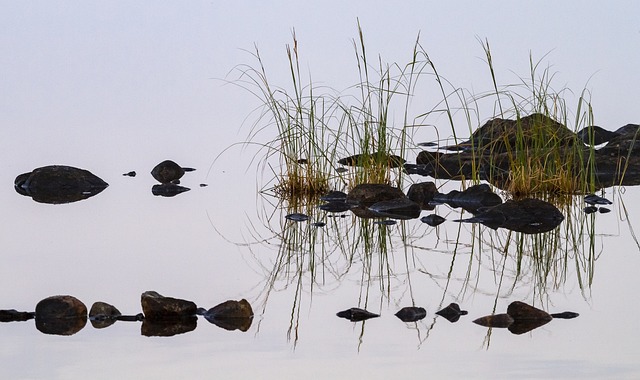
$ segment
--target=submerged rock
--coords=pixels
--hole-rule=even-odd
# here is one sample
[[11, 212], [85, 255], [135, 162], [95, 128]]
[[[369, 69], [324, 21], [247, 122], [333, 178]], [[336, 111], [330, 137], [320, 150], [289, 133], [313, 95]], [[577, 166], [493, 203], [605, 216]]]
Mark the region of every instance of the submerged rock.
[[611, 201], [605, 198], [598, 196], [594, 194], [589, 194], [584, 197], [585, 204], [586, 203], [590, 205], [611, 205], [612, 203]]
[[369, 319], [378, 317], [381, 315], [372, 313], [363, 309], [357, 308], [352, 308], [339, 312], [336, 314], [338, 317], [347, 319], [353, 322], [363, 321]]
[[326, 194], [320, 197], [320, 199], [326, 202], [339, 201], [343, 202], [346, 201], [347, 195], [347, 194], [341, 191], [333, 190], [331, 191], [330, 191]]
[[172, 197], [182, 193], [190, 190], [190, 188], [184, 187], [176, 184], [170, 183], [164, 184], [159, 184], [152, 186], [152, 194], [156, 196], [168, 197]]
[[509, 327], [514, 323], [514, 319], [509, 315], [505, 313], [501, 314], [498, 314], [485, 316], [477, 319], [473, 321], [473, 323], [486, 327], [505, 328]]
[[342, 201], [330, 201], [327, 203], [323, 204], [319, 206], [319, 210], [320, 209], [324, 211], [336, 213], [344, 212], [349, 210], [354, 206]]
[[165, 297], [154, 291], [147, 291], [141, 294], [141, 303], [144, 315], [146, 320], [157, 320], [188, 317], [196, 314], [197, 307], [195, 303], [185, 300], [168, 297]]
[[383, 153], [374, 153], [372, 154], [358, 154], [340, 159], [338, 162], [339, 164], [349, 166], [354, 166], [365, 167], [372, 166], [376, 163], [380, 163], [384, 162], [388, 167], [392, 168], [401, 167], [405, 164], [406, 160], [399, 156], [395, 155], [391, 155]]
[[31, 197], [35, 201], [40, 203], [57, 204], [69, 203], [89, 198], [101, 192], [109, 185], [98, 177], [86, 170], [68, 166], [55, 165], [35, 169], [29, 173], [24, 173], [16, 177], [14, 183], [15, 189], [19, 194]]
[[389, 226], [397, 224], [397, 221], [392, 219], [385, 219], [387, 220], [383, 220], [374, 222], [374, 224], [381, 225]]
[[481, 223], [493, 229], [504, 228], [514, 231], [529, 234], [541, 233], [550, 231], [557, 227], [564, 219], [563, 214], [553, 205], [547, 202], [536, 199], [528, 198], [520, 200], [510, 200], [500, 205], [480, 210], [480, 212], [472, 218], [457, 220], [458, 222]]
[[171, 183], [175, 183], [187, 172], [196, 170], [192, 168], [184, 168], [179, 165], [173, 161], [169, 160], [165, 160], [157, 165], [152, 169], [151, 174], [157, 181], [163, 184]]
[[134, 171], [132, 171], [122, 174], [123, 176], [134, 177], [138, 174]]
[[435, 214], [431, 214], [423, 217], [420, 220], [424, 223], [430, 226], [435, 227], [443, 223], [446, 219], [440, 216]]
[[229, 300], [210, 309], [203, 314], [205, 319], [218, 326], [227, 330], [239, 330], [245, 332], [251, 327], [254, 314], [250, 304], [247, 300], [243, 299], [239, 301]]
[[398, 188], [385, 184], [361, 184], [354, 187], [348, 194], [346, 200], [347, 203], [367, 207], [374, 204], [374, 203], [391, 200], [405, 197], [405, 194]]
[[58, 295], [41, 300], [36, 306], [35, 312], [36, 328], [40, 331], [46, 334], [61, 335], [72, 335], [78, 332], [86, 325], [87, 317], [87, 308], [82, 302], [73, 296], [65, 295]]
[[398, 311], [395, 315], [397, 317], [404, 322], [415, 322], [420, 320], [426, 317], [426, 310], [421, 307], [404, 307]]
[[436, 314], [441, 316], [453, 323], [458, 321], [461, 316], [469, 313], [465, 310], [461, 310], [457, 303], [450, 303], [448, 306], [436, 312]]

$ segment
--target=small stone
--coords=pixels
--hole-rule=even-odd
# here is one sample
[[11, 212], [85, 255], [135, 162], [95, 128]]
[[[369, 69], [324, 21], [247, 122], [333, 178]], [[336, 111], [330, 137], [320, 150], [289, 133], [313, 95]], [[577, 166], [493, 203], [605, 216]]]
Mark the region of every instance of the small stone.
[[166, 319], [187, 317], [196, 315], [197, 305], [190, 301], [168, 297], [165, 297], [154, 291], [146, 291], [141, 296], [141, 303], [145, 319], [157, 320]]
[[426, 317], [426, 310], [421, 307], [404, 307], [395, 314], [398, 318], [404, 322], [415, 322], [420, 320]]
[[380, 316], [379, 314], [375, 314], [360, 308], [352, 308], [339, 312], [336, 314], [338, 317], [347, 319], [353, 322], [363, 321], [371, 318], [375, 318]]
[[443, 223], [446, 219], [440, 216], [435, 214], [430, 214], [432, 215], [425, 216], [420, 219], [421, 221], [422, 222], [430, 226], [435, 227]]

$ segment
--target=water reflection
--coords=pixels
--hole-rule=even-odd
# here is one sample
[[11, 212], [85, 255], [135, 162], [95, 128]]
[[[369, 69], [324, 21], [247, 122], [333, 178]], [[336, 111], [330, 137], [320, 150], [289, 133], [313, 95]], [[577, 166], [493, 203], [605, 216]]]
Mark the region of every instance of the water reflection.
[[[308, 303], [316, 292], [332, 292], [346, 283], [356, 282], [359, 290], [353, 294], [354, 307], [348, 310], [361, 310], [378, 315], [384, 303], [399, 303], [399, 299], [407, 297], [410, 301], [409, 310], [422, 308], [415, 301], [413, 283], [418, 276], [422, 282], [425, 276], [440, 288], [437, 313], [431, 322], [424, 322], [422, 317], [411, 323], [418, 332], [420, 342], [424, 341], [435, 326], [438, 316], [454, 322], [467, 313], [457, 305], [475, 294], [492, 295], [496, 300], [513, 297], [518, 289], [542, 302], [548, 302], [550, 294], [564, 287], [577, 285], [586, 297], [593, 282], [596, 260], [599, 255], [595, 223], [597, 216], [583, 212], [584, 199], [580, 196], [563, 199], [527, 200], [523, 203], [511, 201], [481, 210], [475, 217], [496, 207], [507, 210], [521, 219], [524, 214], [537, 219], [510, 229], [507, 225], [463, 224], [452, 222], [457, 218], [448, 217], [449, 222], [432, 227], [417, 219], [399, 219], [395, 225], [381, 224], [382, 218], [360, 218], [355, 208], [333, 212], [319, 200], [294, 203], [271, 202], [274, 198], [265, 197], [259, 224], [251, 221], [253, 241], [243, 241], [244, 245], [259, 245], [268, 250], [275, 250], [273, 255], [251, 249], [253, 259], [264, 272], [263, 290], [259, 298], [262, 310], [266, 310], [271, 293], [291, 290], [291, 316], [287, 335], [294, 345], [298, 343], [300, 328], [300, 311], [303, 304]], [[457, 214], [459, 219], [465, 219], [467, 211], [443, 203], [433, 205], [437, 213], [444, 215]], [[546, 227], [544, 223], [548, 215], [554, 224]], [[363, 322], [359, 339], [364, 337], [365, 326]], [[434, 266], [431, 260], [436, 260], [440, 263]], [[448, 265], [441, 265], [448, 258]]]

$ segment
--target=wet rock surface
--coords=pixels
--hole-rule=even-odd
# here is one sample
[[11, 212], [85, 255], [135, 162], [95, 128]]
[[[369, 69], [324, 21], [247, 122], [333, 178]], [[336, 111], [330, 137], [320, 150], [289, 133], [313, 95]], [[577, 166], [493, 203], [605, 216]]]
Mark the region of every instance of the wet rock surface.
[[359, 308], [352, 308], [339, 312], [336, 314], [338, 317], [347, 319], [353, 322], [363, 321], [368, 319], [375, 318], [381, 316], [378, 314], [372, 313], [366, 310]]
[[426, 317], [426, 310], [421, 307], [404, 307], [398, 311], [395, 315], [397, 317], [404, 322], [415, 322], [420, 320]]
[[163, 184], [172, 183], [176, 183], [183, 177], [186, 172], [194, 171], [196, 169], [190, 168], [184, 168], [179, 165], [171, 160], [165, 160], [157, 165], [152, 169], [151, 174], [157, 181]]
[[82, 302], [73, 296], [65, 295], [59, 295], [57, 296], [52, 296], [42, 300], [36, 305], [35, 312], [36, 328], [40, 331], [46, 334], [61, 335], [72, 335], [79, 331], [86, 325], [87, 319], [87, 308]]
[[467, 310], [461, 310], [457, 303], [451, 303], [446, 307], [436, 312], [436, 314], [441, 316], [453, 323], [458, 321], [461, 316], [468, 314]]
[[205, 319], [219, 327], [229, 330], [239, 330], [245, 332], [250, 328], [254, 314], [250, 304], [247, 300], [243, 299], [239, 301], [229, 300], [218, 305], [210, 309], [203, 314]]
[[416, 183], [411, 185], [407, 193], [407, 197], [411, 200], [419, 204], [422, 209], [427, 210], [432, 210], [434, 207], [430, 204], [434, 197], [438, 192], [436, 185], [432, 182], [424, 182], [420, 183]]
[[402, 198], [406, 198], [401, 189], [384, 184], [361, 184], [354, 187], [348, 194], [346, 198], [346, 203], [367, 207], [379, 202]]
[[146, 291], [141, 296], [141, 303], [145, 320], [157, 320], [183, 318], [196, 315], [197, 305], [191, 301], [190, 301], [169, 297], [165, 297], [154, 291]]
[[421, 211], [420, 205], [406, 197], [402, 197], [394, 199], [377, 202], [368, 207], [368, 209], [377, 215], [402, 220], [419, 218]]
[[98, 194], [108, 187], [107, 183], [89, 171], [69, 166], [57, 165], [52, 165], [35, 169], [31, 172], [18, 175], [14, 182], [15, 189], [19, 194], [31, 197], [35, 201], [40, 203], [59, 204], [69, 203], [86, 199]]

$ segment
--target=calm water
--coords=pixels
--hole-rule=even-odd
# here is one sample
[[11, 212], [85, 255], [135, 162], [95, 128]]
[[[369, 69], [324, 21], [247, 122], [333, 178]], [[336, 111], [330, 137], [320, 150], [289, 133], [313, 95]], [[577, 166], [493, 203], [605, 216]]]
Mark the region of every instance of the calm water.
[[[559, 229], [545, 235], [523, 235], [447, 221], [436, 229], [412, 219], [389, 227], [373, 225], [353, 217], [327, 218], [324, 212], [302, 209], [329, 223], [322, 229], [283, 221], [288, 210], [273, 206], [273, 198], [256, 196], [253, 173], [231, 173], [216, 164], [207, 178], [207, 165], [185, 175], [182, 184], [193, 189], [174, 198], [153, 197], [150, 190], [153, 180], [145, 167], [94, 171], [111, 185], [96, 197], [68, 205], [39, 204], [14, 192], [13, 177], [30, 167], [2, 175], [2, 197], [5, 208], [1, 283], [3, 308], [32, 311], [39, 300], [55, 294], [73, 294], [89, 306], [96, 301], [110, 302], [127, 315], [141, 312], [139, 297], [146, 289], [195, 302], [206, 309], [228, 299], [248, 299], [257, 314], [248, 332], [225, 331], [200, 318], [196, 331], [168, 338], [140, 336], [140, 323], [120, 322], [100, 331], [88, 325], [76, 335], [66, 337], [41, 334], [32, 321], [1, 324], [2, 378], [170, 378], [189, 376], [280, 378], [307, 376], [311, 378], [343, 378], [364, 374], [375, 379], [420, 373], [443, 377], [632, 378], [640, 376], [635, 318], [640, 311], [635, 296], [640, 251], [633, 232], [637, 188], [608, 189], [606, 195], [614, 201], [613, 213], [584, 216], [576, 205]], [[552, 312], [573, 311], [581, 314], [576, 320], [557, 320], [521, 336], [504, 329], [489, 330], [471, 323], [476, 317], [503, 311], [514, 300], [529, 302]], [[335, 316], [336, 312], [356, 305], [383, 315], [379, 318], [355, 324]], [[393, 315], [401, 306], [424, 306], [428, 316], [418, 323], [403, 323]], [[470, 313], [453, 324], [433, 313], [451, 302], [457, 302]], [[553, 243], [559, 244], [551, 264], [535, 265], [530, 256], [551, 251]], [[441, 205], [436, 211], [449, 219], [456, 219], [460, 212]], [[131, 169], [139, 171], [136, 179], [119, 175]], [[228, 184], [220, 188], [216, 176]], [[590, 243], [589, 230], [596, 231]]]

